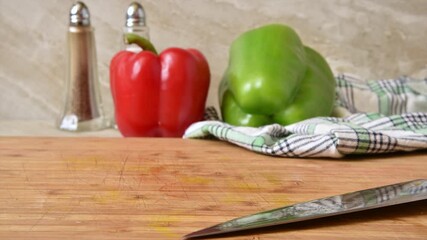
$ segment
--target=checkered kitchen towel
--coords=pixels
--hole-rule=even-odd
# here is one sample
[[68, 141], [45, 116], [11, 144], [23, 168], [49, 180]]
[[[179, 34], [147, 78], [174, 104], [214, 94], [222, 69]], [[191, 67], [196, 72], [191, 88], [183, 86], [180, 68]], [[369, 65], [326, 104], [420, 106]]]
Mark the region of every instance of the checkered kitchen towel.
[[336, 87], [337, 97], [337, 105], [342, 108], [338, 115], [348, 115], [352, 113], [368, 112], [372, 112], [390, 115], [401, 114], [411, 112], [427, 112], [427, 78], [423, 80], [418, 80], [407, 77], [401, 77], [397, 79], [377, 80], [366, 81], [354, 76], [342, 74], [336, 77], [337, 89]]
[[[205, 121], [196, 123], [190, 126], [185, 133], [184, 138], [209, 138], [214, 137], [221, 140], [227, 141], [255, 152], [271, 155], [287, 157], [327, 157], [338, 158], [351, 154], [369, 154], [427, 149], [427, 92], [427, 80], [420, 81], [404, 77], [398, 79], [374, 81], [363, 81], [349, 75], [339, 75], [337, 79], [337, 108], [344, 117], [324, 117], [314, 118], [286, 126], [274, 124], [257, 128], [232, 126], [220, 121]], [[212, 108], [208, 113], [208, 117], [217, 118]]]

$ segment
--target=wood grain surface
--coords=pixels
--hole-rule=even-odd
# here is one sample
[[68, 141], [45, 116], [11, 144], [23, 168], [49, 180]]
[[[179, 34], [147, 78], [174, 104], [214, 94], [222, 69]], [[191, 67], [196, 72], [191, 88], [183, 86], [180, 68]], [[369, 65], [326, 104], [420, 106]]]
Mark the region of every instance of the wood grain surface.
[[[325, 159], [300, 159], [269, 157], [251, 152], [227, 143], [211, 140], [94, 138], [18, 138], [2, 137], [0, 141], [0, 239], [181, 239], [183, 235], [240, 216], [299, 202], [378, 186], [427, 177], [427, 152], [405, 153], [354, 157], [337, 160]], [[222, 236], [222, 239], [419, 239], [427, 239], [427, 201], [421, 201], [410, 204], [274, 227]]]

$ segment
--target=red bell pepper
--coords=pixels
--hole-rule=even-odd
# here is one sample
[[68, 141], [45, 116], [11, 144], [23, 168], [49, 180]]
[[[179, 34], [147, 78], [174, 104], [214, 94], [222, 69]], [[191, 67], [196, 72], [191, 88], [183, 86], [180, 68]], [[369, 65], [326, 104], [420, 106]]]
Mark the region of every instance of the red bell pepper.
[[122, 135], [126, 137], [181, 137], [188, 126], [193, 123], [203, 119], [206, 99], [210, 82], [210, 72], [207, 60], [198, 50], [192, 49], [170, 48], [157, 55], [156, 50], [149, 41], [133, 34], [128, 34], [127, 38], [128, 44], [135, 43], [145, 50], [139, 52], [121, 51], [114, 56], [110, 65], [110, 84], [115, 107], [115, 117], [118, 128]]

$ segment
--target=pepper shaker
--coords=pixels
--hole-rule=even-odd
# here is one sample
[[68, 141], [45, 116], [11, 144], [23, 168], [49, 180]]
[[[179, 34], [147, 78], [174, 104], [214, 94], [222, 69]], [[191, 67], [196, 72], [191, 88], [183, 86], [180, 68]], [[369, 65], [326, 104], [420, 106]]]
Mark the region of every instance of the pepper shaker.
[[66, 94], [66, 98], [64, 108], [58, 124], [59, 129], [70, 131], [89, 131], [102, 129], [108, 127], [108, 122], [104, 115], [102, 105], [98, 79], [96, 51], [94, 35], [94, 30], [91, 26], [90, 21], [90, 14], [86, 5], [82, 2], [77, 2], [71, 6], [67, 38], [68, 58], [66, 75], [67, 79]]
[[[126, 13], [126, 18], [125, 25], [123, 31], [123, 38], [128, 33], [136, 34], [149, 40], [149, 29], [146, 23], [146, 16], [145, 11], [142, 5], [137, 2], [132, 2], [128, 7]], [[143, 50], [135, 44], [127, 44], [125, 40], [123, 40], [124, 47], [123, 48], [128, 51], [137, 52]]]

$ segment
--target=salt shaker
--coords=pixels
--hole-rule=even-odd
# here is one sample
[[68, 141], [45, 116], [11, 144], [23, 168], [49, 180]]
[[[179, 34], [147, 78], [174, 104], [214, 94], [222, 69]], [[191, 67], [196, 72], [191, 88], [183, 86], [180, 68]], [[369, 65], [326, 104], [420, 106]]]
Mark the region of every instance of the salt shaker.
[[86, 5], [82, 2], [77, 2], [71, 6], [69, 26], [67, 34], [67, 40], [68, 58], [66, 74], [67, 79], [66, 88], [66, 98], [64, 108], [58, 124], [59, 129], [70, 131], [89, 131], [102, 129], [108, 127], [108, 122], [104, 115], [99, 87], [95, 41], [94, 36], [94, 30], [91, 26], [90, 21], [90, 14]]
[[[125, 24], [123, 28], [123, 34], [122, 38], [121, 49], [124, 50], [136, 53], [144, 50], [139, 46], [135, 44], [129, 44], [125, 39], [128, 33], [136, 34], [144, 38], [149, 40], [149, 29], [146, 23], [146, 14], [144, 9], [142, 5], [137, 2], [132, 2], [126, 10], [125, 19]], [[112, 121], [113, 128], [117, 129], [117, 126], [115, 122], [114, 117]]]
[[[149, 29], [146, 23], [146, 16], [145, 11], [142, 5], [137, 2], [132, 2], [128, 7], [126, 13], [126, 21], [123, 30], [124, 38], [127, 33], [131, 33], [136, 34], [149, 40]], [[130, 51], [137, 52], [143, 50], [135, 44], [127, 44], [126, 41], [123, 41], [124, 49]]]

